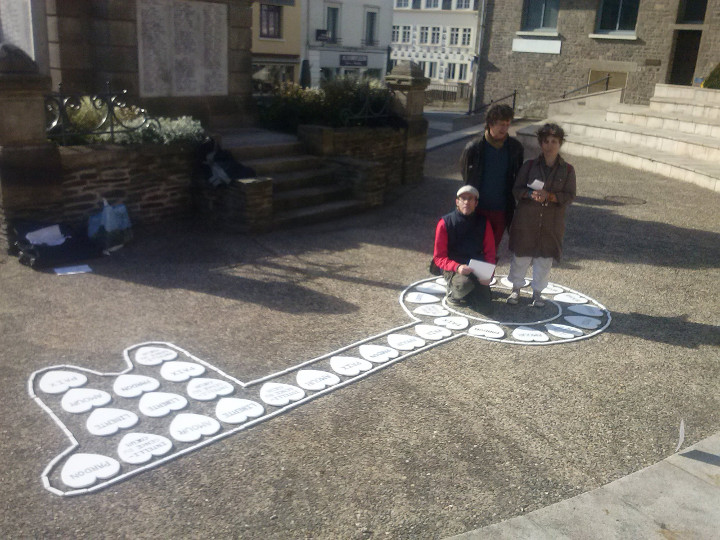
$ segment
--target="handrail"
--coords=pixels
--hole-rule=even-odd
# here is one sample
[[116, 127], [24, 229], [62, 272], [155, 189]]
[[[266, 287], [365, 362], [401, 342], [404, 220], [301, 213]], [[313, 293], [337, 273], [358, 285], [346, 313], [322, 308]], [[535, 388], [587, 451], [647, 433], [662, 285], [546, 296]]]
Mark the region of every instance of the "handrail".
[[563, 93], [562, 96], [563, 100], [568, 95], [584, 89], [586, 89], [596, 84], [605, 81], [605, 91], [607, 91], [609, 87], [609, 81], [611, 77], [610, 72], [605, 77], [589, 83], [583, 86]]
[[[515, 112], [516, 103], [516, 99], [518, 91], [514, 90], [512, 93], [498, 99], [491, 100], [490, 102], [472, 110], [470, 108], [472, 107], [472, 103], [470, 103], [468, 112], [466, 114], [468, 115], [475, 114], [489, 107], [498, 102], [503, 101], [512, 97], [512, 108]], [[470, 101], [472, 102], [472, 98]]]

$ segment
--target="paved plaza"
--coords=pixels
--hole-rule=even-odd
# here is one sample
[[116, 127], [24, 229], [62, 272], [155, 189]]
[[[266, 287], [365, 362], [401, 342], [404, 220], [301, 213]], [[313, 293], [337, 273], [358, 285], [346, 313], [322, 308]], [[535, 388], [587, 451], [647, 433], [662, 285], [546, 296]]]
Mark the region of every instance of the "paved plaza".
[[[601, 334], [584, 340], [539, 348], [463, 337], [444, 343], [265, 422], [94, 493], [72, 497], [55, 496], [42, 486], [42, 469], [69, 444], [67, 437], [27, 393], [30, 374], [52, 365], [75, 365], [103, 373], [122, 370], [124, 349], [146, 341], [170, 342], [242, 381], [259, 378], [409, 322], [397, 299], [406, 286], [426, 277], [436, 221], [452, 207], [460, 179], [457, 162], [465, 141], [448, 142], [427, 152], [424, 183], [409, 187], [379, 209], [329, 223], [253, 236], [221, 234], [191, 222], [135, 231], [135, 242], [109, 257], [89, 262], [94, 273], [61, 277], [24, 268], [12, 257], [0, 261], [0, 356], [2, 363], [3, 456], [2, 537], [443, 538], [467, 533], [466, 538], [524, 537], [620, 538], [622, 530], [660, 538], [704, 538], [720, 524], [717, 508], [720, 416], [720, 312], [716, 296], [720, 277], [720, 194], [667, 178], [590, 159], [567, 156], [578, 172], [578, 200], [569, 208], [564, 259], [551, 273], [551, 281], [595, 298], [612, 313], [612, 324]], [[687, 508], [704, 510], [702, 523], [673, 518], [657, 525], [645, 511], [655, 489], [672, 508], [674, 484]], [[607, 515], [615, 510], [604, 496], [637, 500], [633, 522], [645, 527], [610, 529], [595, 515], [577, 513], [582, 506]], [[704, 488], [685, 490], [683, 477], [666, 469], [691, 470], [690, 463], [718, 470], [704, 477]], [[651, 466], [663, 469], [639, 489], [628, 485], [632, 474]], [[704, 440], [689, 456], [675, 455], [681, 419], [686, 429], [681, 452]], [[507, 273], [509, 259], [503, 242], [498, 273]]]

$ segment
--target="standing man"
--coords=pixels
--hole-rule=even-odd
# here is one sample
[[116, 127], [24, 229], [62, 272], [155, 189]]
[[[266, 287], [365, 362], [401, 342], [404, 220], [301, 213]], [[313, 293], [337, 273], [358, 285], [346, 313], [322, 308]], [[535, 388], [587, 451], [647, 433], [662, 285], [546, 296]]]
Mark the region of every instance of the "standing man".
[[468, 265], [471, 259], [495, 264], [495, 244], [491, 228], [487, 219], [475, 211], [478, 204], [478, 192], [474, 187], [466, 185], [460, 188], [456, 195], [456, 210], [442, 217], [437, 224], [433, 257], [433, 261], [442, 271], [448, 286], [448, 303], [452, 306], [468, 306], [488, 316], [492, 311], [492, 295], [489, 285], [490, 279], [481, 281], [475, 276]]
[[489, 108], [486, 117], [486, 125], [484, 135], [476, 138], [467, 144], [462, 154], [460, 162], [462, 176], [465, 184], [475, 187], [479, 193], [479, 202], [478, 211], [488, 219], [492, 227], [496, 250], [501, 241], [504, 230], [509, 227], [514, 213], [515, 203], [512, 190], [516, 176], [523, 163], [524, 151], [522, 144], [515, 138], [508, 136], [508, 131], [514, 116], [514, 111], [509, 105], [497, 104]]

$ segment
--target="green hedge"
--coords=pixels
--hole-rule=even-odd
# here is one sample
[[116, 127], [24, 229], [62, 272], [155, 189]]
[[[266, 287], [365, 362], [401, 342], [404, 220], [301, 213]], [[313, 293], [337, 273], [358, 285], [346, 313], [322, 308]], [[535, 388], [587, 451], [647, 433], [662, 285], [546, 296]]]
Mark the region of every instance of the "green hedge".
[[368, 118], [356, 118], [364, 110], [374, 113], [389, 109], [390, 90], [376, 82], [360, 81], [353, 79], [337, 79], [323, 84], [321, 88], [310, 88], [304, 89], [294, 84], [284, 84], [272, 95], [258, 102], [259, 117], [263, 127], [296, 133], [298, 125], [305, 124], [322, 125], [332, 127], [339, 127], [357, 125], [391, 125], [393, 121], [392, 117], [373, 118], [371, 113]]

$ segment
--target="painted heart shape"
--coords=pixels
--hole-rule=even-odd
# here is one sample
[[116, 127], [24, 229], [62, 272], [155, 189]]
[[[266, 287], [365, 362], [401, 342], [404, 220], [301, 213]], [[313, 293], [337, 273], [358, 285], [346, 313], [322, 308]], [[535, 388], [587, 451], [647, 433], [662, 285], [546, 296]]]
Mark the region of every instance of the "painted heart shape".
[[601, 317], [604, 315], [604, 311], [594, 306], [585, 304], [586, 305], [574, 305], [568, 306], [568, 310], [583, 316], [597, 317]]
[[382, 363], [399, 356], [399, 352], [392, 348], [379, 345], [367, 344], [359, 346], [359, 351], [362, 357], [374, 363]]
[[584, 329], [593, 330], [597, 328], [601, 325], [601, 321], [597, 319], [592, 317], [580, 316], [565, 316], [564, 319], [570, 324]]
[[111, 395], [105, 391], [87, 388], [73, 388], [64, 395], [61, 401], [61, 405], [64, 411], [76, 414], [83, 413], [88, 411], [95, 407], [102, 407], [111, 401]]
[[197, 363], [178, 361], [172, 361], [163, 364], [160, 373], [163, 378], [169, 381], [176, 382], [183, 382], [193, 377], [201, 375], [205, 372], [205, 367]]
[[99, 436], [105, 436], [114, 434], [121, 429], [127, 429], [134, 426], [138, 421], [138, 417], [134, 412], [115, 408], [97, 408], [89, 416], [86, 422], [86, 427], [91, 434]]
[[545, 327], [550, 334], [558, 338], [563, 339], [570, 339], [574, 337], [579, 337], [585, 334], [578, 328], [566, 325], [555, 323], [545, 324]]
[[466, 329], [469, 325], [469, 321], [467, 318], [459, 316], [449, 316], [435, 319], [434, 322], [435, 325], [441, 326], [451, 330], [462, 330]]
[[175, 393], [155, 392], [151, 392], [143, 395], [139, 401], [138, 408], [143, 415], [150, 417], [164, 417], [172, 411], [180, 410], [187, 406], [188, 402], [185, 397]]
[[472, 326], [468, 331], [468, 335], [491, 339], [502, 339], [505, 335], [505, 330], [498, 325], [491, 323], [485, 323]]
[[512, 337], [519, 341], [528, 342], [546, 342], [550, 339], [548, 335], [541, 331], [530, 327], [525, 326], [521, 326], [513, 330]]
[[233, 385], [224, 380], [209, 378], [195, 378], [190, 381], [187, 386], [187, 394], [193, 399], [201, 401], [210, 401], [215, 399], [220, 396], [225, 396], [233, 393], [235, 389]]
[[338, 384], [341, 380], [334, 374], [326, 371], [305, 369], [306, 370], [301, 370], [297, 373], [296, 380], [300, 387], [306, 390], [318, 391], [330, 386]]
[[98, 479], [107, 479], [116, 475], [120, 470], [120, 463], [113, 458], [97, 454], [79, 453], [71, 456], [62, 468], [61, 477], [62, 482], [69, 487], [74, 488], [82, 488], [90, 486], [97, 482]]
[[254, 401], [240, 398], [221, 398], [217, 404], [215, 413], [218, 419], [224, 422], [232, 424], [242, 424], [250, 418], [256, 418], [262, 416], [265, 411], [264, 407], [260, 404]]
[[435, 282], [425, 282], [415, 287], [415, 291], [422, 293], [433, 294], [440, 294], [444, 295], [447, 291], [445, 286]]
[[556, 285], [552, 284], [548, 284], [541, 292], [543, 294], [550, 295], [554, 295], [559, 294], [563, 292], [562, 288]]
[[305, 392], [301, 389], [295, 386], [281, 383], [265, 383], [260, 391], [260, 398], [267, 404], [278, 407], [287, 405], [292, 401], [297, 401], [305, 397]]
[[427, 304], [418, 307], [412, 312], [420, 315], [425, 315], [437, 317], [444, 316], [448, 315], [450, 312], [441, 305], [437, 304]]
[[[500, 281], [499, 285], [503, 287], [512, 289], [515, 286], [509, 281], [508, 277], [502, 277]], [[526, 287], [530, 284], [529, 280], [525, 279], [522, 288]]]
[[39, 388], [44, 392], [50, 394], [58, 394], [66, 392], [68, 389], [83, 386], [87, 381], [87, 377], [83, 374], [70, 371], [58, 370], [54, 370], [45, 373], [39, 381]]
[[118, 445], [117, 453], [122, 461], [131, 464], [140, 464], [148, 462], [154, 457], [161, 456], [171, 451], [173, 444], [170, 439], [160, 435], [145, 433], [129, 433], [123, 437]]
[[391, 334], [387, 336], [388, 345], [393, 348], [405, 351], [409, 351], [421, 347], [425, 346], [425, 341], [416, 336], [401, 334]]
[[145, 346], [138, 349], [135, 354], [135, 361], [139, 364], [149, 366], [153, 366], [158, 365], [165, 361], [174, 360], [178, 355], [177, 351], [165, 347]]
[[571, 304], [584, 304], [588, 302], [588, 299], [576, 293], [570, 292], [565, 292], [555, 296], [554, 299], [556, 301]]
[[331, 368], [338, 374], [350, 377], [356, 376], [361, 372], [370, 370], [372, 368], [372, 364], [366, 360], [360, 358], [344, 356], [333, 356], [330, 360]]
[[452, 332], [446, 328], [438, 326], [425, 324], [420, 324], [415, 326], [415, 331], [421, 338], [434, 341], [440, 340], [444, 338], [452, 335]]
[[118, 376], [113, 386], [113, 391], [119, 396], [127, 398], [133, 398], [138, 396], [145, 392], [155, 391], [161, 385], [157, 379], [144, 375], [126, 374]]
[[431, 303], [440, 302], [441, 298], [437, 296], [430, 294], [419, 292], [408, 292], [405, 297], [405, 301], [407, 302], [419, 304], [427, 304]]
[[220, 423], [213, 418], [204, 415], [189, 413], [181, 413], [176, 416], [171, 423], [169, 429], [170, 435], [176, 440], [182, 442], [193, 442], [197, 441], [204, 436], [210, 436], [220, 431], [221, 427]]
[[434, 282], [445, 287], [447, 286], [447, 282], [444, 277], [438, 277], [438, 278], [434, 280]]

